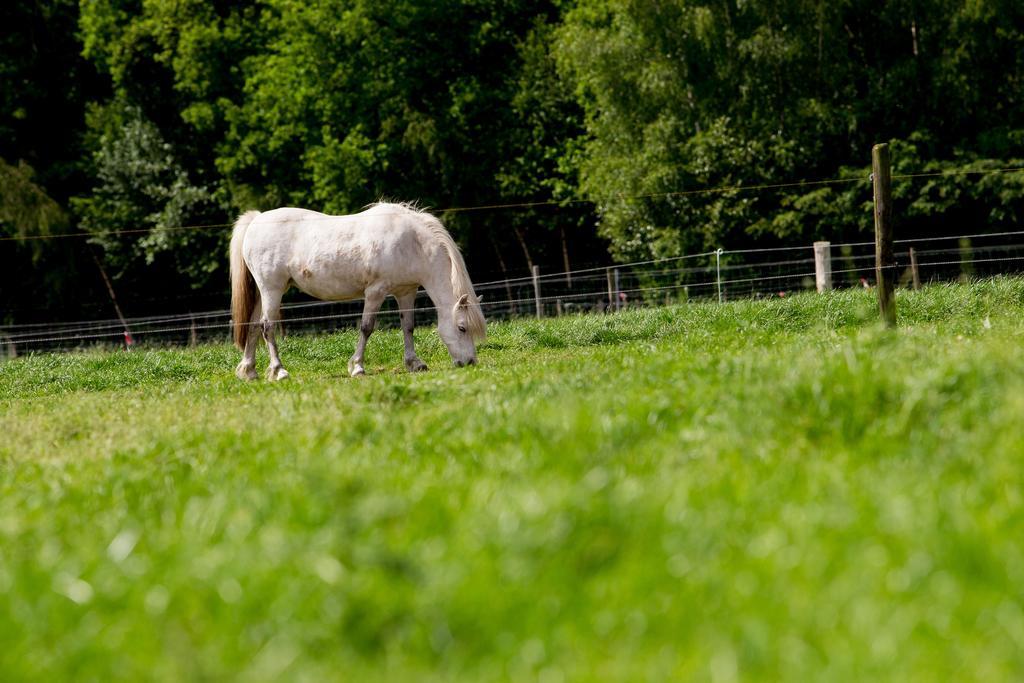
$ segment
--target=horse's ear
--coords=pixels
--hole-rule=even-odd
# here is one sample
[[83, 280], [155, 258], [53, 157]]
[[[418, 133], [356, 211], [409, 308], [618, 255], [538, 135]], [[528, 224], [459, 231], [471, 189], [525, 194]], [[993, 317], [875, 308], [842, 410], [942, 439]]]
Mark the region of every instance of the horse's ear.
[[483, 302], [483, 295], [479, 295], [478, 297], [477, 295], [477, 303], [479, 304]]
[[458, 301], [456, 305], [457, 308], [461, 308], [467, 306], [469, 302], [469, 294], [463, 294]]

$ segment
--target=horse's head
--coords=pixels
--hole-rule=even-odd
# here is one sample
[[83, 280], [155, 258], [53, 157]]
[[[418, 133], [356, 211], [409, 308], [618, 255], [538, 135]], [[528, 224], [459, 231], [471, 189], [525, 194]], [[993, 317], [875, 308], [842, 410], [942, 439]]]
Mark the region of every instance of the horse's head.
[[450, 316], [439, 316], [438, 333], [448, 349], [455, 365], [459, 367], [476, 364], [476, 349], [475, 342], [482, 339], [485, 334], [485, 323], [479, 304], [479, 300], [472, 300], [469, 295], [463, 294], [453, 307]]

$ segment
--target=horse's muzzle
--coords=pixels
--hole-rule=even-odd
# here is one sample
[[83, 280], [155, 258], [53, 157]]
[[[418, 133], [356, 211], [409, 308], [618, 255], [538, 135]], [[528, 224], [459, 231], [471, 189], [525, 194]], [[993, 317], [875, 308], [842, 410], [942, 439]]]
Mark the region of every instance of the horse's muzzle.
[[477, 364], [476, 358], [472, 358], [467, 361], [458, 360], [454, 361], [456, 367], [461, 367], [473, 365]]

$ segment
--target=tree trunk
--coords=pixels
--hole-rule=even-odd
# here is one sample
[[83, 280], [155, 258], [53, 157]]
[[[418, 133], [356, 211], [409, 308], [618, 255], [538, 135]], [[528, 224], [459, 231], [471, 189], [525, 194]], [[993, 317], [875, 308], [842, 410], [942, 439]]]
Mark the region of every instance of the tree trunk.
[[534, 264], [529, 249], [522, 232], [518, 227], [513, 227], [514, 233], [523, 251], [527, 264], [529, 270], [532, 271]]
[[114, 289], [112, 283], [103, 267], [100, 259], [91, 247], [90, 252], [105, 284], [117, 315], [123, 327], [125, 346], [130, 350], [134, 341], [125, 318], [117, 301]]

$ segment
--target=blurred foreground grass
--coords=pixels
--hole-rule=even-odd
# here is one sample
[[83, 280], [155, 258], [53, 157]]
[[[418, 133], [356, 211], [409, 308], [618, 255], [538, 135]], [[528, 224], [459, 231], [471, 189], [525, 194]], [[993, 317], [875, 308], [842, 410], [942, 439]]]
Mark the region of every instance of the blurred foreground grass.
[[375, 334], [368, 352], [368, 377], [352, 381], [344, 370], [355, 336], [288, 337], [281, 347], [291, 382], [241, 384], [231, 375], [237, 356], [228, 346], [127, 353], [41, 355], [0, 365], [0, 673], [1, 680], [716, 680], [1013, 680], [1024, 668], [1024, 280], [1004, 279], [899, 293], [900, 330], [880, 330], [870, 293], [854, 292], [492, 325], [477, 368], [455, 370], [432, 329], [416, 333], [431, 373], [401, 373], [401, 334]]

